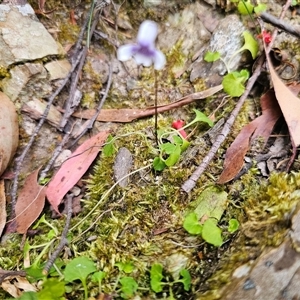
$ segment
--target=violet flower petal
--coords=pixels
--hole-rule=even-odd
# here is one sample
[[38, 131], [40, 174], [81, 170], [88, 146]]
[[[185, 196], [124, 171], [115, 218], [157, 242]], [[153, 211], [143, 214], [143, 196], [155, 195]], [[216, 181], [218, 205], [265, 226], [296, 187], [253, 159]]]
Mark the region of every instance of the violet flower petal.
[[159, 70], [160, 70], [164, 67], [166, 63], [166, 59], [164, 54], [161, 51], [157, 50], [155, 51], [154, 60], [154, 69]]
[[153, 62], [152, 57], [150, 57], [146, 55], [142, 54], [144, 53], [137, 52], [133, 57], [136, 62], [138, 65], [143, 64], [143, 66], [147, 67], [151, 66], [151, 65]]
[[117, 57], [119, 61], [126, 61], [130, 59], [136, 52], [138, 45], [132, 44], [128, 44], [126, 45], [120, 46], [117, 51]]
[[154, 43], [156, 39], [158, 33], [158, 29], [157, 25], [154, 21], [146, 20], [142, 22], [139, 28], [137, 39], [138, 44], [145, 46], [154, 46]]

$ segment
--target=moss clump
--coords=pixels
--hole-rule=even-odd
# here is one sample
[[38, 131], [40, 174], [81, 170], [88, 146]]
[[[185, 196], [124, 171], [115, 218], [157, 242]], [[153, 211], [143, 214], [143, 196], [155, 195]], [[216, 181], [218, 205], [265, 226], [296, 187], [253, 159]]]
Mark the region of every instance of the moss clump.
[[10, 77], [10, 73], [8, 69], [3, 66], [0, 66], [0, 78]]
[[[203, 299], [221, 299], [220, 291], [224, 284], [231, 282], [231, 275], [236, 268], [245, 263], [258, 257], [266, 247], [273, 246], [275, 247], [281, 244], [285, 237], [290, 224], [290, 215], [296, 206], [299, 200], [300, 184], [300, 173], [293, 173], [289, 174], [283, 173], [273, 173], [268, 180], [264, 180], [260, 182], [251, 173], [242, 177], [240, 181], [235, 182], [231, 187], [232, 193], [235, 199], [235, 203], [242, 206], [244, 213], [241, 230], [236, 240], [231, 246], [231, 250], [223, 256], [220, 269], [207, 281], [209, 292], [197, 295]], [[240, 196], [240, 199], [235, 198], [238, 192]], [[242, 194], [239, 191], [244, 190]]]
[[61, 23], [59, 28], [58, 39], [61, 44], [64, 45], [67, 43], [74, 43], [77, 41], [80, 28], [78, 25], [74, 25], [68, 22], [64, 22], [62, 23]]

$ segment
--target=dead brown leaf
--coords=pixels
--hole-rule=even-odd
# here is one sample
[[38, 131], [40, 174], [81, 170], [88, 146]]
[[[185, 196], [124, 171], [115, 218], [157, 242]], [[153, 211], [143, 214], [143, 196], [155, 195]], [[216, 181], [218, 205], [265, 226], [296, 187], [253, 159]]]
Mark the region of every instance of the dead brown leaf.
[[[24, 291], [31, 291], [36, 292], [37, 290], [38, 289], [25, 278], [21, 276], [17, 275], [13, 275], [9, 277], [8, 277], [1, 283], [1, 287], [8, 293], [15, 298], [17, 298], [21, 296]], [[18, 273], [16, 272], [15, 272], [13, 273]]]
[[[102, 109], [97, 119], [98, 121], [107, 122], [121, 122], [125, 123], [127, 122], [131, 122], [136, 119], [154, 115], [156, 111], [155, 107], [149, 107], [142, 109]], [[157, 112], [160, 113], [186, 105], [187, 105], [199, 99], [204, 99], [213, 95], [223, 89], [222, 85], [218, 85], [201, 92], [194, 93], [186, 96], [176, 101], [169, 104], [163, 105], [157, 107]], [[74, 113], [73, 116], [80, 118], [87, 119], [91, 119], [94, 115], [96, 111], [94, 110], [85, 110], [83, 111]]]
[[58, 207], [66, 193], [77, 183], [88, 169], [98, 154], [100, 149], [105, 141], [109, 133], [108, 131], [103, 131], [94, 136], [87, 140], [81, 145], [75, 151], [61, 167], [50, 182], [47, 188], [46, 194], [48, 200], [57, 213], [59, 213]]
[[233, 179], [239, 172], [242, 168], [244, 163], [244, 158], [249, 148], [251, 143], [255, 138], [259, 137], [263, 137], [265, 143], [266, 143], [272, 131], [274, 126], [279, 118], [282, 114], [279, 106], [276, 100], [273, 88], [261, 97], [261, 103], [262, 115], [260, 116], [244, 127], [231, 145], [226, 152], [223, 171], [220, 176], [218, 183], [221, 184], [225, 183]]
[[28, 229], [35, 221], [39, 216], [44, 208], [46, 188], [39, 185], [37, 181], [38, 177], [39, 168], [29, 175], [26, 179], [24, 185], [19, 194], [15, 208], [16, 219], [17, 227], [17, 232], [22, 234], [26, 233]]
[[4, 93], [0, 92], [0, 103], [1, 107], [0, 114], [0, 128], [1, 132], [0, 139], [0, 176], [4, 172], [15, 153], [18, 146], [19, 136], [18, 116], [16, 112], [15, 107], [13, 103]]
[[[297, 148], [300, 144], [300, 99], [294, 95], [292, 91], [284, 84], [274, 69], [268, 54], [266, 54], [268, 64], [270, 73], [274, 88], [277, 100], [279, 105], [288, 127], [292, 143]], [[267, 53], [266, 48], [265, 51]]]

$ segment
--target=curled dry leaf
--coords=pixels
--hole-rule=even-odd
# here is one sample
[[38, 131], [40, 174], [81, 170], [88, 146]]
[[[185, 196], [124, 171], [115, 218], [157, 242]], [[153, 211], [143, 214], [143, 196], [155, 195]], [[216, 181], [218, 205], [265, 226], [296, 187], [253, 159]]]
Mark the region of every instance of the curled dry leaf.
[[106, 139], [109, 133], [108, 131], [103, 131], [94, 136], [87, 140], [81, 145], [75, 151], [61, 167], [50, 182], [47, 189], [46, 195], [48, 200], [55, 210], [55, 211], [59, 213], [58, 207], [66, 193], [77, 183], [88, 169], [96, 157], [99, 151]]
[[[269, 54], [266, 54], [267, 60], [271, 77], [273, 84], [277, 100], [279, 105], [288, 127], [292, 143], [297, 148], [300, 144], [300, 99], [296, 96], [293, 93], [282, 81], [275, 71], [269, 56]], [[267, 53], [265, 44], [264, 43], [265, 51]]]
[[261, 97], [261, 101], [262, 115], [257, 118], [245, 126], [243, 128], [239, 134], [231, 145], [226, 152], [223, 171], [220, 176], [218, 183], [222, 184], [227, 182], [233, 179], [239, 172], [242, 168], [244, 163], [244, 158], [249, 148], [252, 141], [259, 136], [264, 138], [264, 142], [266, 143], [272, 131], [274, 126], [279, 118], [282, 114], [278, 104], [276, 100], [273, 88]]
[[4, 93], [0, 92], [0, 103], [1, 107], [0, 114], [0, 130], [1, 134], [0, 137], [0, 176], [4, 172], [15, 153], [18, 145], [19, 137], [18, 115], [17, 114], [13, 103]]
[[39, 216], [44, 208], [45, 200], [45, 196], [46, 188], [38, 184], [37, 180], [38, 176], [39, 168], [29, 175], [26, 179], [24, 185], [19, 194], [15, 208], [16, 219], [17, 227], [17, 232], [22, 234], [26, 233], [28, 229], [35, 221]]
[[[156, 114], [156, 107], [150, 107], [142, 109], [130, 109], [126, 108], [122, 109], [102, 109], [100, 113], [97, 118], [98, 121], [107, 122], [121, 122], [125, 123], [127, 122], [131, 122], [136, 119], [142, 118]], [[157, 106], [157, 112], [161, 113], [189, 104], [195, 101], [200, 99], [204, 99], [213, 95], [223, 89], [223, 85], [219, 85], [210, 88], [206, 90], [188, 95], [181, 98], [169, 104]], [[73, 116], [78, 118], [89, 119], [93, 117], [96, 111], [94, 110], [85, 110], [80, 112], [74, 113]]]

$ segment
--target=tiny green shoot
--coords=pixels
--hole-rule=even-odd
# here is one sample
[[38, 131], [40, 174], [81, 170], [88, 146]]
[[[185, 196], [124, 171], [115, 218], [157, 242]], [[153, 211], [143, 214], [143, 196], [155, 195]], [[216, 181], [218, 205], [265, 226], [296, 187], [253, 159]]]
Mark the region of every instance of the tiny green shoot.
[[266, 4], [260, 3], [258, 5], [254, 7], [254, 12], [257, 14], [261, 13], [265, 11], [266, 11], [267, 7]]
[[215, 246], [216, 247], [218, 247], [222, 245], [223, 241], [221, 233], [222, 233], [221, 229], [217, 226], [217, 220], [212, 218], [209, 218], [204, 222], [202, 232], [202, 237], [206, 242]]
[[99, 288], [99, 294], [101, 294], [102, 290], [101, 283], [102, 285], [102, 281], [106, 276], [106, 272], [100, 271], [93, 273], [91, 277], [92, 282], [98, 282]]
[[219, 52], [213, 52], [209, 51], [205, 54], [204, 59], [205, 61], [209, 62], [213, 62], [218, 60], [222, 57], [221, 56]]
[[251, 3], [250, 1], [244, 0], [239, 2], [237, 8], [240, 14], [243, 15], [248, 15], [253, 13], [254, 7]]
[[[184, 138], [180, 135], [179, 131], [172, 128], [172, 129], [159, 132], [159, 156], [155, 157], [153, 162], [153, 166], [154, 170], [158, 171], [162, 171], [166, 167], [170, 167], [175, 165], [179, 161], [181, 153], [182, 153], [189, 147], [189, 142]], [[208, 124], [209, 126], [213, 126], [213, 121], [204, 114], [198, 110], [193, 109], [196, 115], [194, 119], [189, 123], [182, 127], [181, 130], [183, 130], [193, 125], [198, 122], [202, 122]], [[170, 135], [171, 137], [169, 142], [164, 142], [164, 139], [168, 138]]]
[[230, 219], [229, 222], [228, 231], [231, 233], [233, 233], [238, 230], [240, 224], [239, 224], [238, 220], [234, 219]]
[[151, 289], [156, 293], [158, 293], [162, 291], [163, 289], [162, 280], [164, 276], [162, 275], [163, 268], [161, 264], [154, 264], [151, 266], [150, 275], [150, 281]]
[[109, 135], [107, 139], [105, 144], [102, 149], [102, 152], [105, 157], [110, 157], [115, 153], [115, 149], [113, 143], [113, 136], [111, 135]]
[[119, 281], [121, 285], [121, 294], [122, 298], [127, 299], [127, 298], [131, 298], [136, 292], [138, 288], [138, 284], [137, 283], [134, 279], [135, 278], [125, 276], [121, 278], [120, 279]]
[[[172, 289], [173, 284], [182, 283], [185, 291], [189, 291], [191, 286], [191, 277], [189, 271], [185, 269], [181, 269], [179, 273], [181, 278], [177, 279], [173, 281], [169, 281], [169, 278], [164, 276], [163, 273], [163, 267], [161, 264], [157, 263], [151, 266], [150, 275], [150, 282], [151, 288], [155, 293], [159, 293], [163, 291], [163, 286], [169, 286], [170, 298], [168, 299], [174, 299]], [[161, 281], [164, 279], [164, 282]]]
[[191, 276], [187, 269], [182, 269], [179, 274], [181, 275], [182, 279], [177, 280], [177, 282], [182, 282], [184, 286], [184, 290], [187, 291], [189, 291], [191, 286]]
[[203, 226], [199, 222], [197, 214], [195, 212], [191, 212], [185, 217], [183, 225], [184, 229], [193, 235], [197, 235], [202, 233]]
[[123, 262], [115, 263], [115, 266], [117, 266], [120, 272], [121, 271], [122, 271], [126, 273], [127, 274], [131, 273], [134, 269], [135, 268], [133, 263], [130, 261], [124, 263]]
[[224, 76], [222, 83], [225, 92], [229, 94], [230, 96], [234, 97], [238, 97], [242, 95], [244, 93], [245, 89], [245, 82], [248, 80], [249, 76], [249, 72], [246, 70], [241, 70], [240, 72], [236, 71], [230, 73]]
[[244, 30], [243, 34], [244, 40], [244, 45], [240, 49], [233, 53], [229, 61], [227, 62], [222, 59], [219, 52], [211, 52], [209, 51], [205, 54], [204, 59], [206, 61], [211, 62], [215, 61], [219, 59], [225, 64], [228, 74], [224, 76], [222, 83], [225, 92], [233, 97], [238, 97], [242, 95], [245, 89], [245, 83], [249, 77], [249, 72], [246, 70], [241, 70], [240, 72], [236, 71], [231, 72], [229, 68], [231, 64], [233, 58], [239, 53], [248, 50], [251, 54], [252, 58], [255, 59], [258, 53], [259, 47], [257, 42], [251, 34], [250, 32]]
[[86, 257], [78, 257], [73, 259], [70, 263], [68, 263], [64, 271], [64, 276], [66, 281], [68, 282], [72, 282], [76, 280], [80, 280], [82, 283], [84, 290], [85, 295], [85, 299], [88, 299], [87, 280], [88, 275], [97, 271], [94, 262], [90, 259]]

